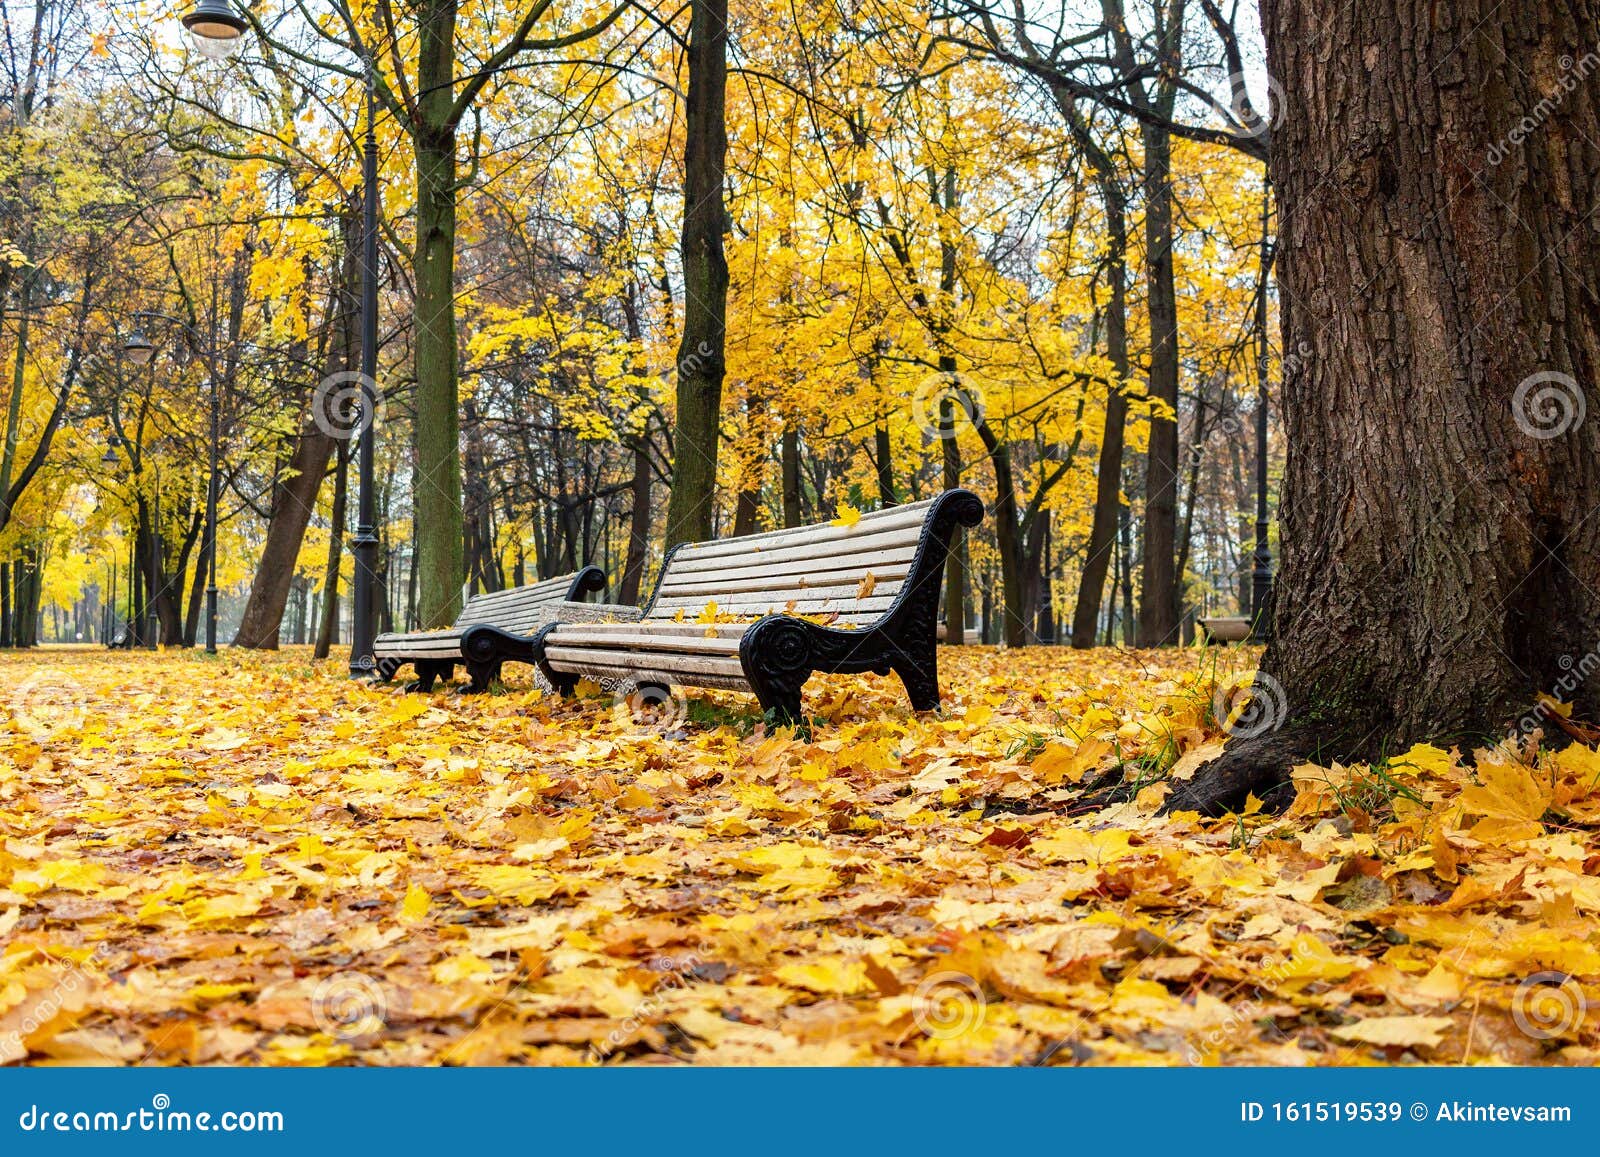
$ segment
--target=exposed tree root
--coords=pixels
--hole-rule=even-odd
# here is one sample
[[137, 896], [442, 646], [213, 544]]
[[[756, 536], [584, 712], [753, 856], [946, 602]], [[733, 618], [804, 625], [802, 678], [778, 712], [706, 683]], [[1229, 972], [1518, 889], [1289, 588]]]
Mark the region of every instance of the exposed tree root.
[[1312, 749], [1308, 737], [1289, 728], [1271, 733], [1231, 742], [1220, 757], [1198, 769], [1191, 779], [1175, 784], [1162, 809], [1163, 814], [1178, 811], [1194, 811], [1207, 816], [1218, 816], [1241, 809], [1251, 793], [1264, 801], [1269, 810], [1282, 810], [1294, 798], [1289, 774], [1294, 765], [1305, 760]]

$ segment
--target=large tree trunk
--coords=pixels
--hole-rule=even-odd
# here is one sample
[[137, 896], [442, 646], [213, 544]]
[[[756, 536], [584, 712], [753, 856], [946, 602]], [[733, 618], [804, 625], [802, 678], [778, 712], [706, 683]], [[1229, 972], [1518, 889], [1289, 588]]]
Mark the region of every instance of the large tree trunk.
[[728, 272], [723, 246], [726, 212], [722, 198], [727, 144], [725, 122], [727, 0], [692, 0], [689, 44], [685, 134], [684, 216], [680, 250], [684, 273], [684, 325], [677, 357], [677, 405], [672, 486], [667, 515], [666, 546], [712, 537], [721, 398], [725, 367], [726, 303]]
[[328, 658], [332, 645], [338, 643], [339, 623], [339, 594], [343, 539], [347, 529], [347, 499], [350, 452], [348, 441], [338, 447], [330, 525], [330, 537], [323, 586], [322, 617], [313, 654], [318, 659]]
[[633, 473], [630, 485], [631, 503], [627, 556], [616, 600], [624, 605], [637, 605], [648, 554], [651, 513], [650, 509], [652, 482], [649, 455], [641, 432], [633, 448]]
[[1128, 406], [1124, 388], [1129, 369], [1126, 298], [1127, 267], [1126, 204], [1113, 172], [1101, 174], [1100, 187], [1107, 217], [1108, 253], [1106, 270], [1110, 293], [1106, 311], [1106, 350], [1115, 380], [1109, 388], [1097, 470], [1095, 503], [1090, 535], [1073, 619], [1071, 645], [1081, 649], [1093, 647], [1108, 569], [1122, 509], [1122, 463]]
[[1288, 456], [1282, 512], [1283, 562], [1272, 641], [1262, 669], [1282, 686], [1284, 712], [1258, 711], [1257, 737], [1236, 743], [1169, 800], [1172, 807], [1222, 808], [1282, 778], [1296, 758], [1360, 760], [1425, 739], [1468, 743], [1499, 734], [1542, 691], [1558, 691], [1579, 717], [1600, 718], [1600, 681], [1574, 679], [1572, 669], [1600, 634], [1600, 421], [1600, 235], [1593, 217], [1600, 194], [1600, 106], [1592, 86], [1595, 58], [1572, 59], [1594, 44], [1600, 0], [1531, 5], [1459, 0], [1444, 20], [1437, 9], [1394, 0], [1268, 0], [1264, 7], [1270, 70], [1286, 89], [1284, 120], [1274, 135], [1273, 177], [1283, 211], [1278, 255], [1287, 368], [1283, 394]]
[[412, 132], [416, 167], [416, 233], [413, 271], [415, 284], [416, 468], [414, 496], [420, 620], [424, 629], [452, 626], [460, 608], [460, 590], [464, 579], [463, 522], [459, 444], [458, 379], [454, 271], [456, 220], [456, 127], [450, 116], [455, 97], [455, 40], [456, 0], [429, 0], [418, 26], [418, 123]]
[[1173, 197], [1171, 187], [1171, 141], [1165, 129], [1146, 125], [1143, 129], [1145, 218], [1148, 311], [1151, 336], [1149, 395], [1171, 407], [1168, 416], [1151, 416], [1144, 528], [1145, 544], [1139, 628], [1141, 646], [1160, 646], [1176, 641], [1178, 630], [1178, 590], [1180, 578], [1175, 568], [1179, 458], [1179, 434], [1176, 420], [1179, 378], [1178, 326], [1173, 264]]
[[787, 529], [802, 526], [800, 450], [800, 439], [797, 415], [790, 415], [785, 418], [781, 444], [781, 466], [784, 524]]

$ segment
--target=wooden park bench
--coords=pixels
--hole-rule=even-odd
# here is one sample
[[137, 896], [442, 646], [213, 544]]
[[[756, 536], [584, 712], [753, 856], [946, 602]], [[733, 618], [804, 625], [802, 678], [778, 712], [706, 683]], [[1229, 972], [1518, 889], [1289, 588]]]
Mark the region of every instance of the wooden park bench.
[[941, 583], [948, 549], [958, 526], [976, 527], [985, 513], [981, 501], [969, 491], [954, 488], [933, 499], [865, 514], [852, 525], [820, 525], [676, 546], [669, 553], [649, 604], [628, 623], [551, 624], [534, 639], [535, 660], [556, 691], [568, 695], [583, 676], [616, 690], [680, 684], [755, 692], [764, 710], [780, 723], [799, 720], [802, 687], [813, 672], [898, 674], [916, 711], [938, 706], [936, 643]]
[[1195, 620], [1202, 631], [1202, 641], [1209, 643], [1226, 643], [1247, 641], [1251, 634], [1251, 621], [1244, 617], [1208, 617]]
[[471, 679], [470, 692], [483, 692], [499, 677], [504, 661], [533, 662], [530, 635], [550, 622], [561, 603], [581, 601], [587, 592], [605, 590], [605, 572], [591, 565], [578, 572], [507, 590], [478, 595], [468, 600], [450, 630], [379, 634], [374, 643], [374, 658], [380, 678], [388, 682], [404, 664], [413, 663], [418, 678], [405, 689], [429, 692], [436, 678], [450, 679], [457, 663], [464, 663]]

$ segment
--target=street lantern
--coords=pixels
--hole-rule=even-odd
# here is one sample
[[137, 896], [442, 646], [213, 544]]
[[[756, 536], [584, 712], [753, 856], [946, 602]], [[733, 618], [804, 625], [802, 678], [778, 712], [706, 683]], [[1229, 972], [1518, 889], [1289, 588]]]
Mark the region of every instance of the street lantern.
[[117, 440], [113, 438], [102, 457], [101, 462], [107, 466], [116, 466], [120, 460], [117, 451]]
[[209, 60], [222, 60], [231, 54], [249, 24], [237, 13], [230, 0], [200, 0], [195, 8], [181, 19], [197, 50]]
[[149, 364], [155, 352], [154, 344], [141, 328], [136, 328], [124, 342], [123, 351], [135, 364], [142, 366]]

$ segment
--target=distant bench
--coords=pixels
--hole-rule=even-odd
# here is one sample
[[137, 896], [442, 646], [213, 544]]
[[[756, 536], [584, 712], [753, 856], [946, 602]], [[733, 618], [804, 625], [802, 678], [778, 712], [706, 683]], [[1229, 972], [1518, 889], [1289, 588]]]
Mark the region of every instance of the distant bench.
[[1208, 617], [1195, 620], [1204, 637], [1202, 641], [1220, 643], [1241, 642], [1249, 640], [1251, 633], [1251, 620], [1243, 617]]
[[453, 628], [441, 631], [380, 634], [374, 642], [374, 657], [380, 677], [387, 682], [404, 664], [413, 663], [418, 677], [406, 690], [429, 691], [436, 678], [450, 679], [456, 664], [465, 663], [471, 679], [470, 691], [483, 692], [499, 677], [504, 661], [533, 662], [530, 635], [550, 622], [550, 615], [564, 602], [580, 602], [587, 592], [605, 590], [606, 576], [598, 567], [589, 566], [571, 574], [512, 589], [477, 595], [466, 602]]
[[[949, 546], [959, 526], [976, 527], [985, 511], [976, 494], [957, 488], [925, 501], [864, 514], [852, 525], [818, 525], [675, 547], [668, 555], [654, 595], [645, 609], [609, 608], [636, 621], [616, 623], [555, 624], [540, 630], [533, 642], [534, 659], [557, 692], [568, 695], [582, 676], [615, 687], [688, 685], [755, 692], [764, 710], [782, 723], [799, 719], [802, 687], [813, 672], [898, 674], [916, 711], [939, 705], [936, 653], [940, 588]], [[712, 621], [725, 615], [740, 621]]]

